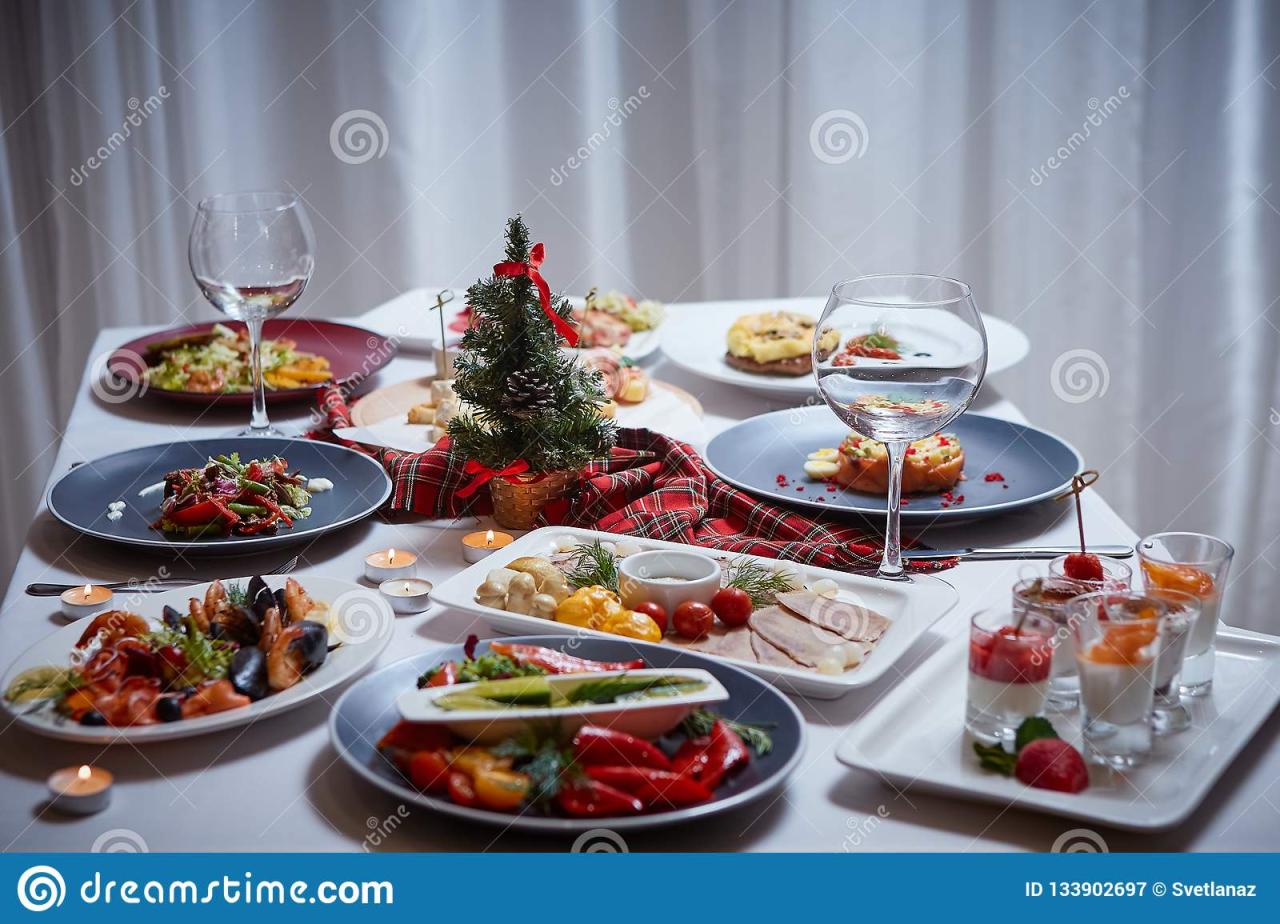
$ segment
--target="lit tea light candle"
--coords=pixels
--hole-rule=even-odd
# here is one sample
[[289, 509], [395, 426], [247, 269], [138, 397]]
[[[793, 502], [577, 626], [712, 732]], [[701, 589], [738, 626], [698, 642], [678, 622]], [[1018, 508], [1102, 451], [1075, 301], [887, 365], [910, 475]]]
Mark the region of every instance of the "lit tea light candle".
[[60, 596], [63, 616], [70, 620], [77, 620], [107, 608], [113, 597], [113, 592], [105, 587], [87, 584], [82, 587], [77, 587], [64, 591]]
[[421, 579], [411, 578], [386, 580], [379, 584], [379, 590], [396, 613], [403, 614], [420, 613], [428, 607], [430, 592], [433, 586], [431, 582]]
[[484, 532], [476, 532], [468, 534], [462, 538], [464, 559], [469, 563], [475, 563], [497, 550], [505, 547], [514, 541], [514, 536], [503, 532], [496, 532], [491, 529]]
[[365, 558], [365, 577], [372, 582], [379, 583], [390, 580], [412, 578], [416, 572], [417, 555], [409, 551], [393, 548], [374, 552]]
[[57, 770], [49, 777], [47, 783], [54, 808], [65, 813], [86, 815], [98, 812], [106, 808], [110, 802], [113, 774], [102, 768], [82, 765]]

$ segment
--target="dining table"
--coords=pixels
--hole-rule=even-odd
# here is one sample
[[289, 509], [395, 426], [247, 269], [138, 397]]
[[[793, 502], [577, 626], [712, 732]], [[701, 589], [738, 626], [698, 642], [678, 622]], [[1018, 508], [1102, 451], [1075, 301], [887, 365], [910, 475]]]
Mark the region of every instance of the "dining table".
[[[146, 744], [84, 745], [41, 737], [9, 721], [0, 733], [0, 845], [7, 851], [87, 851], [114, 838], [128, 849], [159, 851], [568, 851], [575, 835], [552, 836], [478, 825], [410, 805], [370, 786], [342, 761], [330, 741], [327, 720], [340, 690], [317, 697], [298, 709], [233, 729], [190, 738]], [[807, 743], [802, 759], [785, 786], [755, 803], [693, 822], [625, 834], [625, 849], [633, 851], [895, 852], [1046, 851], [1067, 831], [1090, 827], [1111, 851], [1244, 851], [1273, 848], [1280, 801], [1280, 716], [1271, 715], [1186, 822], [1168, 831], [1133, 832], [898, 786], [837, 762], [840, 739], [890, 690], [951, 638], [964, 633], [975, 609], [1007, 602], [1011, 583], [1030, 572], [1043, 573], [1044, 561], [965, 561], [939, 575], [957, 589], [960, 600], [879, 681], [834, 700], [795, 699], [806, 723]], [[196, 582], [269, 572], [292, 554], [301, 556], [293, 576], [361, 581], [366, 554], [392, 546], [419, 554], [419, 576], [438, 583], [464, 568], [461, 536], [492, 524], [485, 518], [446, 522], [376, 516], [294, 547], [248, 556], [174, 558], [163, 553], [117, 547], [78, 534], [54, 519], [41, 498], [4, 597], [0, 618], [0, 657], [5, 667], [34, 642], [64, 626], [55, 598], [30, 597], [23, 590], [29, 582], [103, 582], [162, 575]], [[200, 408], [147, 395], [121, 402], [97, 395], [92, 385], [102, 368], [89, 363], [57, 447], [49, 481], [81, 462], [133, 447], [233, 434], [245, 424], [248, 408]], [[1071, 503], [1047, 502], [991, 518], [929, 528], [921, 538], [936, 547], [1070, 545], [1078, 533]], [[646, 364], [653, 377], [684, 389], [701, 403], [706, 440], [733, 423], [795, 402], [702, 379], [657, 356]], [[395, 619], [393, 638], [372, 669], [439, 646], [494, 634], [482, 619], [437, 607]], [[46, 778], [57, 768], [84, 764], [105, 767], [116, 777], [109, 808], [87, 818], [59, 814], [47, 804]], [[1082, 495], [1089, 542], [1135, 544], [1136, 533], [1093, 488]], [[373, 388], [433, 373], [431, 356], [404, 350], [367, 385]], [[972, 410], [1025, 423], [997, 376], [985, 382]], [[306, 403], [271, 406], [272, 423], [298, 435], [317, 423], [315, 409]], [[101, 329], [89, 356], [97, 357], [153, 328]], [[743, 303], [743, 312], [768, 308], [762, 301]], [[695, 308], [670, 305], [671, 313]]]

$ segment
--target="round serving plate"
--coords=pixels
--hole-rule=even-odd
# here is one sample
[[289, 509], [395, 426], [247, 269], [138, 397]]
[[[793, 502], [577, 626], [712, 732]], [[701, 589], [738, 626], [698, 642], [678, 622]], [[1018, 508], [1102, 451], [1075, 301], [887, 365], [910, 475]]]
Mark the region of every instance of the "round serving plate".
[[[100, 744], [136, 744], [197, 736], [242, 726], [296, 708], [338, 686], [367, 669], [388, 645], [393, 633], [394, 615], [377, 590], [332, 578], [304, 576], [296, 579], [314, 599], [328, 603], [332, 609], [331, 625], [338, 627], [341, 643], [330, 651], [324, 663], [287, 690], [269, 695], [245, 707], [179, 721], [127, 728], [81, 725], [56, 714], [50, 707], [36, 708], [33, 703], [13, 704], [3, 699], [4, 707], [15, 722], [38, 734], [63, 740]], [[69, 656], [88, 625], [83, 619], [60, 628], [32, 646], [11, 665], [2, 684], [4, 691], [24, 670], [45, 665], [67, 667]], [[159, 593], [138, 595], [138, 603], [131, 601], [126, 606], [159, 627], [166, 604], [186, 613], [189, 597], [203, 597], [209, 583]], [[267, 575], [263, 578], [273, 590], [284, 586], [286, 577]], [[223, 583], [247, 583], [249, 577], [224, 579]], [[117, 594], [117, 603], [128, 594]]]
[[[602, 828], [617, 831], [656, 827], [724, 813], [759, 799], [783, 785], [803, 757], [805, 726], [797, 709], [777, 689], [739, 669], [682, 649], [621, 639], [581, 638], [558, 636], [526, 636], [501, 639], [505, 642], [539, 645], [593, 660], [622, 660], [642, 657], [653, 668], [700, 668], [710, 671], [729, 692], [730, 698], [714, 710], [731, 719], [769, 726], [774, 748], [765, 756], [753, 755], [748, 766], [719, 786], [710, 802], [679, 809], [627, 817], [567, 818], [513, 814], [462, 806], [416, 789], [376, 749], [375, 742], [398, 721], [394, 702], [401, 693], [415, 688], [417, 677], [436, 663], [463, 658], [463, 645], [446, 646], [401, 660], [376, 671], [350, 687], [338, 701], [330, 716], [330, 738], [340, 757], [363, 779], [399, 799], [473, 822], [523, 830], [561, 833], [580, 832]], [[488, 643], [481, 642], [477, 650], [484, 651]]]
[[[336, 429], [334, 435], [366, 445], [411, 452], [421, 452], [433, 446], [432, 425], [407, 423], [408, 409], [431, 400], [431, 378], [425, 377], [400, 382], [369, 392], [350, 407], [352, 427]], [[645, 400], [636, 404], [618, 404], [614, 419], [620, 427], [647, 428], [685, 442], [700, 444], [705, 441], [703, 410], [697, 399], [681, 388], [661, 381], [651, 380], [651, 389]]]
[[[299, 351], [320, 355], [328, 359], [334, 383], [351, 386], [368, 377], [391, 361], [397, 351], [397, 341], [361, 327], [330, 321], [299, 318], [274, 318], [265, 322], [263, 336], [267, 339], [289, 339], [295, 341]], [[227, 406], [248, 406], [252, 404], [251, 392], [215, 394], [142, 387], [141, 378], [149, 346], [179, 337], [205, 333], [213, 328], [215, 321], [168, 329], [137, 338], [117, 348], [107, 360], [105, 374], [114, 378], [113, 391], [158, 397], [186, 403]], [[314, 398], [318, 385], [301, 388], [266, 390], [267, 403], [280, 403]], [[217, 322], [236, 331], [243, 323], [226, 320]]]
[[[390, 495], [393, 486], [384, 468], [369, 455], [335, 444], [301, 439], [246, 437], [228, 437], [193, 440], [132, 449], [78, 465], [60, 477], [51, 487], [46, 501], [51, 512], [60, 521], [83, 534], [121, 545], [196, 554], [242, 554], [303, 542], [358, 521], [372, 514]], [[286, 459], [291, 471], [300, 471], [309, 478], [326, 478], [333, 482], [332, 490], [312, 494], [311, 515], [271, 535], [202, 537], [197, 539], [172, 539], [150, 525], [159, 517], [162, 490], [143, 490], [161, 482], [170, 471], [204, 465], [209, 457], [237, 452], [242, 461], [277, 456]], [[108, 503], [124, 501], [123, 517], [113, 521], [108, 518]]]
[[[900, 513], [904, 521], [951, 522], [995, 515], [1039, 503], [1064, 491], [1084, 466], [1077, 449], [1047, 431], [985, 415], [965, 412], [944, 430], [957, 436], [965, 452], [964, 478], [951, 493], [965, 498], [961, 503], [949, 502], [940, 494], [907, 495]], [[824, 404], [769, 413], [745, 420], [721, 432], [709, 442], [705, 456], [708, 465], [724, 480], [755, 495], [820, 511], [883, 517], [886, 512], [886, 497], [844, 489], [830, 493], [823, 482], [811, 480], [802, 471], [808, 454], [818, 449], [838, 447], [849, 431]], [[999, 474], [1003, 481], [986, 481], [987, 474]], [[786, 487], [779, 484], [778, 475], [786, 478]]]
[[[787, 311], [808, 314], [817, 322], [825, 305], [825, 298], [805, 297], [763, 302], [711, 302], [677, 307], [669, 312], [661, 328], [663, 352], [674, 364], [699, 377], [747, 389], [800, 399], [817, 392], [816, 381], [811, 373], [795, 376], [765, 375], [750, 373], [730, 366], [725, 359], [728, 330], [743, 315], [768, 311]], [[1025, 334], [1010, 323], [989, 315], [982, 315], [988, 341], [987, 375], [998, 373], [1019, 363], [1029, 353], [1029, 342]], [[944, 356], [954, 345], [945, 330], [923, 327], [890, 331], [903, 342], [905, 363], [909, 364], [911, 351], [925, 351]]]

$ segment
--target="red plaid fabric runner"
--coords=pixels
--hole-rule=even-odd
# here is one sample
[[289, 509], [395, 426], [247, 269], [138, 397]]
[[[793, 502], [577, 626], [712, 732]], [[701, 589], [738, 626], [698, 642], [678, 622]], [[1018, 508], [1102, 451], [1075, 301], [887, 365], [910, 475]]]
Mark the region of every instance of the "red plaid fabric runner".
[[[648, 430], [622, 428], [610, 457], [588, 465], [577, 493], [548, 505], [541, 516], [540, 525], [568, 525], [640, 537], [679, 542], [723, 551], [781, 559], [840, 570], [877, 564], [882, 550], [879, 537], [851, 525], [819, 522], [796, 511], [758, 499], [720, 480], [689, 445]], [[447, 437], [425, 453], [408, 453], [385, 449], [374, 454], [388, 467], [394, 486], [389, 508], [441, 519], [491, 513], [489, 491], [483, 490], [463, 500], [456, 494], [472, 477], [463, 473], [463, 461], [449, 453]], [[349, 410], [337, 388], [324, 391], [322, 402], [328, 426], [307, 435], [355, 445], [332, 436], [331, 428], [351, 425]], [[917, 566], [928, 571], [948, 567], [955, 562], [927, 562]]]

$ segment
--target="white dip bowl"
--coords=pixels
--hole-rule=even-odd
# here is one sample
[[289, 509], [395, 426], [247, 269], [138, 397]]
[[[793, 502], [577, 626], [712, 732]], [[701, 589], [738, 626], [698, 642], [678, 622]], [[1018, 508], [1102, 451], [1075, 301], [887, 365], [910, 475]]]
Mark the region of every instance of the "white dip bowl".
[[719, 563], [708, 555], [690, 551], [674, 550], [655, 550], [627, 556], [619, 561], [620, 595], [623, 605], [631, 609], [643, 602], [658, 603], [670, 616], [681, 602], [692, 601], [708, 604], [721, 585], [721, 569]]

